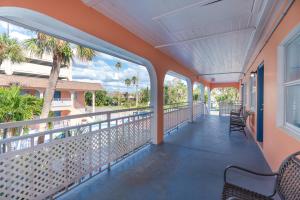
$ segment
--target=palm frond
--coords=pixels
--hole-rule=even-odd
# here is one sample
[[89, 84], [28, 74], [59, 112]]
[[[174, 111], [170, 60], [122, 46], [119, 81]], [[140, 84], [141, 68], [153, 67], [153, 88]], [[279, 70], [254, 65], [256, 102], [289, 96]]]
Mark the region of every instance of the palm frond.
[[95, 56], [96, 55], [94, 50], [86, 47], [83, 47], [79, 45], [76, 48], [76, 53], [78, 58], [83, 61], [91, 61]]

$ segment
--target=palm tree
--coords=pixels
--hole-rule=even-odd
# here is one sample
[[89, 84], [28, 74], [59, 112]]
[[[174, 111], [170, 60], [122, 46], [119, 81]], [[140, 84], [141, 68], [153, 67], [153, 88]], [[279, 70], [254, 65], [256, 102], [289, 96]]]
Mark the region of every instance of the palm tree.
[[136, 108], [138, 105], [138, 77], [137, 76], [133, 76], [131, 79], [132, 84], [135, 85], [136, 89], [135, 95], [136, 103]]
[[6, 34], [1, 34], [0, 37], [0, 65], [2, 64], [4, 60], [9, 60], [13, 63], [19, 63], [25, 61], [25, 57], [23, 56], [23, 52], [21, 46], [16, 39], [11, 38]]
[[124, 80], [125, 84], [127, 87], [127, 100], [128, 102], [129, 91], [129, 87], [131, 84], [131, 79], [128, 78]]
[[[6, 122], [19, 121], [27, 120], [35, 118], [34, 117], [34, 116], [38, 116], [41, 112], [42, 104], [42, 99], [40, 99], [34, 96], [30, 95], [21, 95], [21, 88], [18, 86], [13, 85], [13, 86], [5, 88], [0, 88], [0, 123]], [[4, 131], [3, 138], [6, 138], [8, 130], [6, 128]], [[15, 131], [12, 131], [11, 134], [15, 134]], [[10, 135], [13, 136], [15, 135]]]
[[[57, 83], [61, 67], [68, 67], [70, 61], [74, 56], [72, 48], [69, 42], [38, 32], [37, 37], [26, 40], [24, 44], [27, 50], [31, 53], [37, 56], [42, 57], [45, 53], [52, 54], [52, 66], [49, 78], [48, 85], [45, 91], [44, 97], [44, 101], [42, 111], [40, 118], [47, 118], [49, 114], [50, 109]], [[95, 55], [94, 50], [80, 46], [76, 46], [76, 56], [83, 61], [87, 61], [92, 60]], [[39, 138], [39, 143], [44, 143], [44, 135]]]
[[119, 62], [116, 62], [115, 66], [118, 71], [122, 68], [122, 63], [118, 61]]

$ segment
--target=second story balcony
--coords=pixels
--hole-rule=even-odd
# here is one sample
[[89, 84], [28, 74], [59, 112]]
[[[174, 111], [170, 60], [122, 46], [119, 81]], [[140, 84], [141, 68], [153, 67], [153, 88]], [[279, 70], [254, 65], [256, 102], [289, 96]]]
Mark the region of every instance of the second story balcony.
[[54, 98], [52, 102], [52, 107], [69, 107], [73, 106], [73, 102], [71, 98]]

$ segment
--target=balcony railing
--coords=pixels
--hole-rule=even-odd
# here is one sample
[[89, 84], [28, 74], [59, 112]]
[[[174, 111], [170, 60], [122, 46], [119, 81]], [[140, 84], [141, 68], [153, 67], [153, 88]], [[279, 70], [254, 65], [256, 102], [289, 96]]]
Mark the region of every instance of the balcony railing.
[[206, 105], [202, 102], [194, 101], [193, 104], [193, 118], [194, 120], [198, 117], [204, 114], [207, 114], [208, 112]]
[[229, 115], [232, 110], [238, 111], [241, 107], [243, 105], [239, 102], [230, 102], [232, 103], [226, 102], [219, 102], [219, 115]]
[[191, 109], [189, 105], [189, 103], [176, 103], [174, 104], [165, 105], [164, 108], [164, 129], [165, 133], [170, 131], [176, 128], [181, 124], [190, 120], [190, 115]]
[[[16, 129], [20, 130], [25, 127], [39, 126], [52, 123], [67, 121], [66, 127], [48, 130], [22, 136], [9, 138], [0, 141], [1, 152], [0, 157], [0, 199], [42, 199], [55, 196], [77, 185], [105, 169], [109, 169], [111, 165], [140, 148], [151, 140], [151, 132], [153, 113], [151, 108], [146, 108], [132, 109], [104, 112], [91, 113], [71, 116], [49, 118], [18, 122], [4, 123], [0, 124], [0, 130], [4, 131]], [[43, 136], [45, 140], [43, 144], [38, 144], [38, 138]], [[79, 122], [82, 124], [76, 125], [71, 125]]]
[[65, 107], [72, 106], [72, 102], [71, 98], [54, 98], [52, 102], [52, 106], [55, 107]]

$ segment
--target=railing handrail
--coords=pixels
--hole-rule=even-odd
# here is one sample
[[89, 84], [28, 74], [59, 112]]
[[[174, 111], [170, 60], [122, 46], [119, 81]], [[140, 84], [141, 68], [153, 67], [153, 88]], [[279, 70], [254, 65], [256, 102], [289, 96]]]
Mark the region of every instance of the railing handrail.
[[152, 109], [152, 107], [143, 107], [139, 108], [133, 108], [116, 110], [108, 111], [104, 111], [89, 113], [80, 114], [76, 115], [71, 115], [60, 117], [53, 117], [38, 119], [28, 120], [22, 121], [10, 122], [0, 123], [0, 129], [4, 129], [11, 128], [19, 127], [36, 124], [45, 123], [56, 121], [59, 121], [73, 119], [87, 117], [91, 117], [99, 115], [112, 114], [120, 112], [124, 112], [136, 110]]
[[178, 103], [164, 104], [164, 106], [176, 105], [183, 104], [189, 104], [189, 102], [178, 102]]
[[143, 116], [146, 114], [153, 114], [153, 111], [150, 111], [150, 112], [132, 115], [128, 115], [123, 117], [116, 118], [103, 120], [102, 121], [98, 121], [82, 124], [78, 125], [70, 126], [65, 127], [51, 130], [48, 130], [41, 132], [30, 134], [29, 135], [17, 136], [0, 140], [0, 145], [19, 140], [23, 140], [35, 137], [43, 136], [49, 134], [55, 133], [57, 132], [61, 132], [73, 129], [76, 129], [84, 127], [102, 123], [107, 123], [113, 121], [121, 120], [123, 119], [135, 117], [139, 116]]
[[73, 99], [69, 98], [53, 98], [53, 101], [71, 101]]

